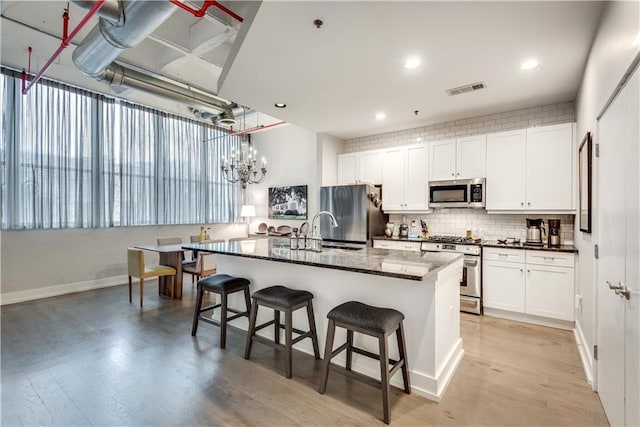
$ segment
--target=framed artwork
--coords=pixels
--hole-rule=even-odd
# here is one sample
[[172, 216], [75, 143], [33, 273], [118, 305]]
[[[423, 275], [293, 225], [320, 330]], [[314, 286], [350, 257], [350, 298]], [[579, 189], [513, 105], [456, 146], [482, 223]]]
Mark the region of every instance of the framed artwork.
[[592, 189], [592, 142], [591, 133], [588, 131], [580, 144], [578, 159], [579, 163], [578, 167], [579, 177], [579, 226], [581, 232], [591, 233]]
[[269, 205], [268, 214], [268, 218], [273, 219], [307, 220], [307, 185], [270, 187], [268, 201]]

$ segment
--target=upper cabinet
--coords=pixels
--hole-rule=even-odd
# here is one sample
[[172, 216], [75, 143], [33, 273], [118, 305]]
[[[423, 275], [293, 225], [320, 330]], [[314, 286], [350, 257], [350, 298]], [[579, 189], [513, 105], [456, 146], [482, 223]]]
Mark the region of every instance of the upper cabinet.
[[572, 141], [572, 123], [539, 127], [487, 135], [487, 158], [486, 162], [487, 174], [487, 201], [486, 210], [533, 211], [548, 211], [563, 212], [572, 210], [572, 176], [573, 172]]
[[385, 212], [404, 211], [410, 211], [414, 212], [427, 211], [428, 207], [427, 191], [429, 178], [428, 169], [428, 149], [426, 144], [414, 145], [390, 148], [383, 151], [382, 170], [382, 207]]
[[429, 143], [430, 151], [430, 164], [429, 168], [431, 180], [442, 180], [465, 179], [482, 177], [486, 177], [486, 135], [477, 135], [468, 137], [453, 139], [433, 141]]
[[382, 184], [382, 150], [371, 151], [355, 153], [343, 154], [338, 156], [338, 184], [370, 183], [375, 184]]

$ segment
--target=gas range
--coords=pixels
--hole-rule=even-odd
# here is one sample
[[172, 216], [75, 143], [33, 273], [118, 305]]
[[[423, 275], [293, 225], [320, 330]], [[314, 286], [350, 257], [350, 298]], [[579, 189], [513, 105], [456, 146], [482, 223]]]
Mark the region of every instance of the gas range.
[[448, 252], [461, 253], [469, 255], [480, 255], [481, 251], [481, 239], [475, 239], [457, 236], [440, 236], [436, 235], [428, 238], [422, 242], [421, 249], [423, 251], [438, 252]]

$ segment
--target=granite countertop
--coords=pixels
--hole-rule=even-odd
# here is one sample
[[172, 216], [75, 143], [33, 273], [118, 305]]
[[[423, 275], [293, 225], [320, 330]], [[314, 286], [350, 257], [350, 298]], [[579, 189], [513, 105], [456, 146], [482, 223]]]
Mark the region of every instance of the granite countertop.
[[577, 254], [578, 252], [577, 248], [572, 245], [563, 245], [555, 247], [550, 247], [546, 245], [542, 246], [537, 246], [525, 245], [521, 243], [513, 244], [503, 244], [499, 243], [495, 240], [482, 241], [482, 247], [501, 248], [513, 249], [528, 250], [534, 250], [545, 251], [558, 252], [573, 253]]
[[[555, 247], [550, 247], [546, 245], [542, 246], [531, 246], [520, 243], [516, 244], [500, 244], [495, 240], [484, 240], [479, 244], [483, 247], [508, 248], [508, 249], [535, 250], [556, 252], [579, 253], [576, 247], [572, 245], [563, 245]], [[375, 240], [386, 240], [391, 241], [414, 242], [421, 242], [428, 240], [425, 238], [400, 238], [396, 236], [389, 237], [383, 236], [377, 236], [372, 238]]]
[[380, 249], [369, 247], [364, 247], [358, 250], [323, 248], [323, 252], [315, 252], [289, 249], [289, 239], [283, 238], [262, 239], [217, 243], [204, 243], [184, 244], [183, 249], [202, 251], [236, 256], [334, 269], [419, 281], [427, 279], [460, 258], [462, 254], [444, 253], [425, 253]]

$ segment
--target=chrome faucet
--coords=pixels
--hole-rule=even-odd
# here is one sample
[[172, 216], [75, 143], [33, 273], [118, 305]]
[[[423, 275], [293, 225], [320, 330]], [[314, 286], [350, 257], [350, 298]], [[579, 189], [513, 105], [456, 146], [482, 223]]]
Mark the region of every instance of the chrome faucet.
[[327, 211], [320, 211], [313, 217], [312, 222], [312, 229], [311, 244], [309, 249], [318, 252], [322, 252], [322, 239], [321, 235], [317, 230], [315, 223], [317, 218], [322, 215], [329, 215], [331, 222], [331, 226], [335, 228], [339, 225], [335, 217], [331, 212]]

